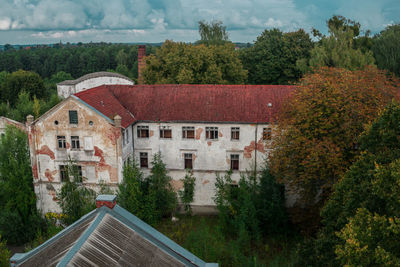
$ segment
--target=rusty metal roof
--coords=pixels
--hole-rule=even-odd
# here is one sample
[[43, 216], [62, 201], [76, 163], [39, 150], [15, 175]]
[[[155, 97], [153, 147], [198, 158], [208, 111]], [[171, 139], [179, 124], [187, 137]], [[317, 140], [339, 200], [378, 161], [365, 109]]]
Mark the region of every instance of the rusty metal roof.
[[279, 85], [182, 85], [173, 84], [168, 85], [104, 85], [74, 94], [79, 98], [97, 110], [109, 117], [113, 117], [116, 113], [122, 117], [122, 124], [124, 128], [137, 121], [172, 122], [222, 122], [245, 123], [268, 123], [273, 122], [283, 102], [294, 90], [295, 86]]

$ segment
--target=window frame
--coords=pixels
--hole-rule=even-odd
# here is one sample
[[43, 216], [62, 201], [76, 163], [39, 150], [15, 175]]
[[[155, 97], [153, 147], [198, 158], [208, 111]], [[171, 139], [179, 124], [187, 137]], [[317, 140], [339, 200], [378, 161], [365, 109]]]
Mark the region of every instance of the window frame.
[[71, 136], [71, 150], [80, 150], [80, 141], [79, 136]]
[[[140, 126], [137, 126], [137, 138], [149, 138], [149, 126], [142, 125], [138, 125]], [[142, 134], [143, 132], [147, 134]]]
[[56, 136], [57, 144], [57, 149], [60, 150], [66, 150], [66, 137], [65, 135], [61, 136], [62, 135], [58, 135]]
[[262, 139], [265, 141], [271, 140], [272, 138], [272, 128], [270, 127], [264, 127], [263, 130], [262, 135]]
[[78, 115], [78, 111], [76, 110], [69, 110], [69, 124], [76, 125], [79, 123]]
[[230, 154], [230, 170], [235, 171], [239, 171], [240, 167], [240, 155], [238, 154]]
[[[193, 126], [183, 126], [182, 129], [182, 139], [195, 139], [195, 127]], [[193, 137], [188, 137], [188, 132], [194, 131], [193, 132]]]
[[[139, 164], [140, 168], [149, 168], [148, 159], [148, 152], [139, 152]], [[145, 160], [146, 164], [142, 164], [142, 159]]]
[[[172, 139], [172, 129], [168, 126], [160, 126], [159, 129], [160, 139]], [[168, 138], [168, 133], [166, 137], [166, 132], [169, 132], [169, 136]]]
[[218, 127], [205, 127], [206, 129], [206, 140], [218, 140], [219, 135], [219, 131]]
[[[232, 141], [236, 141], [240, 140], [240, 127], [231, 127], [231, 139]], [[237, 138], [234, 138], [234, 137], [237, 133]]]
[[67, 182], [67, 178], [69, 182], [70, 180], [69, 181], [68, 169], [68, 165], [59, 165], [60, 178], [60, 182], [62, 183]]
[[184, 167], [185, 171], [187, 169], [193, 170], [193, 153], [184, 153]]

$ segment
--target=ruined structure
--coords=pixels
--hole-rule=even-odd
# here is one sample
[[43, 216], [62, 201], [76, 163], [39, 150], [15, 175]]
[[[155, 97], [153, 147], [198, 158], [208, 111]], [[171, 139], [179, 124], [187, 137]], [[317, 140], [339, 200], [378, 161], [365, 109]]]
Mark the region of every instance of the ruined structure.
[[270, 140], [273, 133], [273, 124], [282, 102], [293, 91], [293, 86], [265, 85], [104, 85], [71, 95], [35, 121], [28, 123], [29, 138], [35, 189], [39, 199], [38, 206], [43, 212], [59, 210], [55, 197], [56, 190], [60, 188], [65, 177], [65, 166], [69, 158], [76, 162], [84, 184], [95, 189], [99, 189], [99, 183], [103, 181], [115, 187], [122, 179], [123, 162], [134, 156], [147, 176], [150, 170], [154, 153], [160, 152], [173, 180], [173, 187], [177, 190], [183, 189], [183, 179], [187, 169], [192, 169], [196, 180], [193, 208], [194, 212], [209, 212], [215, 209], [213, 199], [215, 189], [216, 173], [224, 174], [229, 169], [233, 170], [233, 180], [238, 181], [240, 174], [249, 170], [260, 169], [270, 149]]
[[23, 131], [26, 131], [26, 128], [24, 124], [14, 120], [1, 116], [0, 117], [0, 135], [4, 134], [6, 129], [7, 125], [12, 125], [18, 128]]
[[91, 73], [83, 76], [75, 80], [67, 80], [57, 84], [57, 90], [58, 96], [63, 97], [61, 98], [66, 98], [73, 94], [92, 88], [102, 85], [116, 84], [125, 85], [133, 85], [134, 83], [133, 81], [125, 76], [118, 73], [108, 72], [94, 72], [96, 73]]

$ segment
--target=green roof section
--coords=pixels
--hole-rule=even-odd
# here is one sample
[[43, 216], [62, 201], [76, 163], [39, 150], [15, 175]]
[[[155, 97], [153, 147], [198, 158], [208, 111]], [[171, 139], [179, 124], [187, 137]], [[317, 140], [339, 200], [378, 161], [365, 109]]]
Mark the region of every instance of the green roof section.
[[[202, 260], [173, 241], [123, 208], [118, 205], [113, 206], [103, 205], [89, 213], [38, 247], [26, 253], [15, 253], [10, 260], [11, 266], [91, 266], [124, 266], [128, 265], [139, 266], [183, 266], [218, 267], [217, 263], [207, 263]], [[99, 195], [95, 201], [115, 203], [116, 195]]]

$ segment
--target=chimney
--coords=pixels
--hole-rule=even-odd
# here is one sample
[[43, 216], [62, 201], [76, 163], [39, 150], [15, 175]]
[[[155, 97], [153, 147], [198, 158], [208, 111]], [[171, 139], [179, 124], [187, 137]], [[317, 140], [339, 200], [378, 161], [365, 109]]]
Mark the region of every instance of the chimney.
[[144, 45], [139, 45], [138, 48], [138, 84], [143, 84], [142, 75], [141, 73], [146, 64], [145, 62], [146, 50], [146, 46]]
[[114, 118], [115, 127], [121, 127], [121, 120], [122, 120], [120, 116], [118, 115], [117, 114]]
[[35, 118], [31, 115], [28, 115], [26, 118], [27, 122], [26, 123], [27, 125], [31, 125], [33, 123], [34, 119]]
[[98, 195], [96, 199], [96, 207], [99, 208], [103, 206], [105, 206], [111, 209], [116, 205], [116, 195]]

